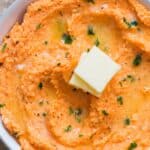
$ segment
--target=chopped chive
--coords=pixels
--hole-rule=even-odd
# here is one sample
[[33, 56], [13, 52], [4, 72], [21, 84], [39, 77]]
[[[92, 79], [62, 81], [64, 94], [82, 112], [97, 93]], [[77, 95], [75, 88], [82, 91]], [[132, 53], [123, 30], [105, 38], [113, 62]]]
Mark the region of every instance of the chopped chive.
[[70, 115], [74, 113], [74, 111], [72, 107], [69, 107], [69, 113]]
[[0, 108], [3, 108], [5, 105], [6, 104], [0, 104]]
[[38, 86], [39, 89], [42, 89], [43, 87], [43, 83], [41, 81]]
[[122, 96], [118, 96], [117, 98], [117, 102], [121, 105], [123, 105], [123, 97]]
[[62, 36], [62, 41], [63, 39], [64, 44], [72, 44], [73, 40], [73, 37], [70, 35], [66, 33], [65, 32]]
[[130, 119], [128, 118], [127, 117], [124, 121], [125, 126], [126, 125], [130, 125]]
[[137, 143], [136, 142], [132, 142], [131, 144], [130, 142], [130, 146], [129, 144], [128, 150], [132, 150], [136, 148], [137, 148]]
[[139, 66], [141, 64], [142, 60], [142, 56], [139, 54], [137, 54], [134, 59], [133, 62], [134, 67], [135, 66]]
[[134, 20], [130, 22], [129, 23], [125, 17], [124, 16], [123, 21], [128, 27], [129, 28], [134, 27], [138, 25], [138, 22], [135, 20]]
[[83, 137], [83, 134], [79, 134], [79, 137]]
[[7, 43], [3, 43], [5, 44], [2, 46], [1, 52], [4, 52], [5, 51], [7, 47]]
[[93, 28], [93, 26], [89, 25], [87, 30], [87, 34], [90, 35], [95, 35]]
[[138, 24], [139, 23], [135, 20], [130, 22], [131, 26], [137, 26]]
[[77, 115], [81, 115], [82, 113], [82, 109], [80, 108], [78, 108], [74, 110], [74, 114]]
[[68, 125], [64, 130], [64, 132], [70, 132], [72, 130], [72, 126], [70, 125]]
[[100, 44], [99, 39], [97, 38], [94, 44], [96, 44], [94, 45], [98, 47]]
[[79, 123], [81, 122], [81, 118], [77, 116], [75, 116], [76, 121]]
[[132, 82], [136, 81], [135, 80], [134, 76], [132, 75], [127, 75], [127, 79], [128, 79]]
[[106, 110], [102, 110], [102, 114], [105, 116], [108, 116], [109, 114]]

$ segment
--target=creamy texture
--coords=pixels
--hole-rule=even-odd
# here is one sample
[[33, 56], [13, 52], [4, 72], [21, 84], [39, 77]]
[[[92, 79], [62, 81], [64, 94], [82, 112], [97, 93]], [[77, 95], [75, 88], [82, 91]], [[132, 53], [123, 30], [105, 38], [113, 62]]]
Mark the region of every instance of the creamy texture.
[[[138, 149], [146, 149], [150, 148], [150, 69], [150, 12], [135, 0], [95, 0], [95, 3], [89, 2], [85, 0], [57, 0], [53, 1], [47, 0], [38, 0], [29, 6], [22, 25], [16, 24], [5, 39], [0, 47], [0, 110], [4, 124], [11, 134], [15, 136], [23, 149], [28, 150], [47, 150], [51, 149], [68, 150], [89, 150], [93, 149], [112, 150], [124, 150], [135, 144]], [[77, 64], [82, 53], [93, 46], [95, 44], [98, 46], [117, 63], [121, 65], [122, 68], [109, 83], [102, 95], [98, 98], [71, 87], [68, 83], [74, 69]]]

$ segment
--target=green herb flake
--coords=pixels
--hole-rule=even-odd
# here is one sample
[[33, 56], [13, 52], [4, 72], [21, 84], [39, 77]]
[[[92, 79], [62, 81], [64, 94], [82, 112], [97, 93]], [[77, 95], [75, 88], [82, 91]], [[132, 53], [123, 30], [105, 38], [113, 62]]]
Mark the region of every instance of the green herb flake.
[[131, 28], [131, 25], [130, 24], [124, 16], [123, 21], [128, 27], [129, 28]]
[[108, 116], [109, 114], [106, 110], [102, 110], [102, 114], [105, 116]]
[[42, 89], [43, 87], [43, 83], [41, 81], [38, 86], [39, 89]]
[[124, 121], [125, 126], [126, 125], [130, 125], [130, 119], [128, 118], [127, 117]]
[[95, 33], [93, 29], [93, 26], [89, 25], [87, 30], [87, 34], [90, 35], [95, 35]]
[[135, 77], [132, 75], [127, 75], [127, 79], [131, 81], [129, 82], [134, 82], [135, 81]]
[[127, 20], [124, 16], [123, 21], [128, 27], [129, 28], [135, 27], [139, 24], [138, 23], [136, 20], [130, 21], [132, 22], [127, 21]]
[[1, 52], [4, 52], [5, 51], [7, 47], [7, 43], [4, 43], [4, 44], [1, 49]]
[[80, 108], [78, 108], [74, 110], [74, 114], [78, 116], [82, 114], [82, 109]]
[[41, 29], [42, 25], [41, 23], [40, 23], [36, 25], [36, 30], [37, 30]]
[[141, 64], [142, 60], [142, 56], [139, 54], [137, 54], [134, 59], [133, 62], [134, 67], [135, 66], [139, 66]]
[[99, 39], [97, 38], [94, 44], [94, 45], [98, 47], [100, 44]]
[[6, 104], [0, 104], [0, 108], [3, 108], [5, 105]]
[[123, 105], [123, 97], [122, 96], [118, 96], [117, 98], [117, 102], [121, 105]]
[[64, 132], [70, 132], [72, 130], [72, 126], [70, 125], [68, 125], [64, 130]]
[[138, 24], [139, 23], [135, 20], [130, 22], [131, 26], [137, 26]]
[[137, 143], [136, 142], [132, 142], [132, 144], [131, 142], [128, 148], [128, 150], [135, 150], [133, 149], [137, 148]]
[[67, 33], [65, 33], [62, 35], [62, 39], [64, 43], [65, 44], [72, 44], [73, 41], [73, 37]]
[[74, 111], [72, 107], [69, 107], [69, 113], [71, 116], [74, 112]]
[[75, 116], [76, 121], [79, 123], [81, 122], [81, 118], [77, 116]]
[[83, 134], [79, 134], [79, 137], [83, 137]]

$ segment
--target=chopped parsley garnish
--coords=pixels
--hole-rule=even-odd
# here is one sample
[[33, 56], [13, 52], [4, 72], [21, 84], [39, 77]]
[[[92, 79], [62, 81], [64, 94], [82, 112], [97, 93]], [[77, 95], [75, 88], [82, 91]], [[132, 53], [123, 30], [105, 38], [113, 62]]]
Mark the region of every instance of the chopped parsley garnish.
[[77, 116], [75, 116], [76, 121], [79, 123], [81, 122], [81, 118]]
[[72, 107], [69, 107], [69, 113], [70, 115], [74, 113], [74, 111]]
[[124, 121], [125, 126], [126, 125], [130, 125], [130, 119], [128, 118], [127, 117]]
[[97, 38], [94, 44], [96, 44], [94, 45], [98, 47], [100, 44], [99, 39]]
[[108, 116], [109, 114], [106, 110], [102, 110], [102, 114], [105, 116]]
[[139, 66], [141, 64], [142, 60], [142, 56], [139, 54], [137, 54], [134, 59], [133, 62], [134, 67], [135, 66]]
[[67, 33], [65, 33], [62, 35], [62, 39], [65, 44], [72, 44], [73, 40], [73, 37]]
[[117, 98], [117, 102], [121, 105], [123, 105], [123, 97], [122, 96], [118, 96]]
[[81, 115], [82, 113], [82, 112], [81, 108], [78, 108], [74, 110], [74, 114], [77, 115]]
[[134, 27], [138, 25], [138, 22], [135, 20], [134, 20], [130, 22], [129, 23], [125, 17], [124, 16], [123, 21], [128, 27], [129, 28], [130, 28]]
[[79, 134], [79, 137], [83, 137], [83, 134]]
[[41, 23], [40, 23], [36, 25], [36, 30], [37, 30], [41, 29], [42, 25]]
[[95, 1], [93, 0], [86, 0], [86, 2], [91, 3], [93, 3], [94, 5]]
[[7, 43], [3, 43], [5, 44], [2, 46], [1, 52], [4, 52], [5, 51], [7, 47]]
[[48, 45], [48, 41], [44, 41], [44, 44], [47, 45]]
[[0, 108], [3, 108], [5, 105], [6, 104], [0, 104]]
[[119, 82], [120, 86], [122, 87], [124, 82], [128, 81], [132, 82], [131, 83], [135, 81], [135, 77], [132, 75], [129, 74], [120, 81]]
[[42, 113], [42, 116], [45, 117], [47, 116], [47, 113], [43, 112], [45, 113]]
[[130, 24], [132, 26], [137, 26], [138, 24], [139, 23], [135, 20], [133, 21], [131, 21]]
[[135, 150], [133, 149], [137, 148], [137, 143], [135, 142], [130, 143], [130, 146], [128, 148], [128, 150]]
[[87, 34], [90, 35], [95, 35], [95, 33], [93, 29], [93, 26], [89, 25], [87, 30]]
[[69, 107], [69, 113], [70, 115], [74, 115], [75, 118], [78, 123], [82, 122], [81, 121], [81, 117], [80, 117], [82, 113], [82, 109], [80, 108], [74, 109], [71, 107]]
[[127, 75], [127, 79], [131, 80], [130, 81], [130, 82], [134, 82], [135, 80], [134, 76], [132, 75]]
[[72, 126], [70, 125], [68, 125], [64, 130], [64, 132], [70, 132], [72, 130]]
[[41, 81], [38, 86], [39, 89], [42, 89], [43, 87], [43, 83]]

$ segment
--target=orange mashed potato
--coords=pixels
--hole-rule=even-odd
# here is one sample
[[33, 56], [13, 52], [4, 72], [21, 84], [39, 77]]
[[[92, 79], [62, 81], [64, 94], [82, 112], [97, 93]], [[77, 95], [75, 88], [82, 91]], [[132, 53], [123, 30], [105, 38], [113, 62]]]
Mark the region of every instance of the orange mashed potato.
[[[136, 0], [42, 0], [38, 0], [29, 6], [26, 13], [22, 24], [16, 23], [10, 32], [4, 39], [0, 49], [0, 110], [3, 122], [8, 131], [15, 137], [20, 144], [22, 149], [27, 150], [108, 150], [131, 150], [135, 149], [140, 150], [146, 150], [150, 149], [150, 11]], [[123, 67], [113, 78], [109, 83], [99, 98], [97, 98], [89, 94], [70, 86], [68, 82], [77, 64], [82, 53], [96, 45], [115, 61]]]

